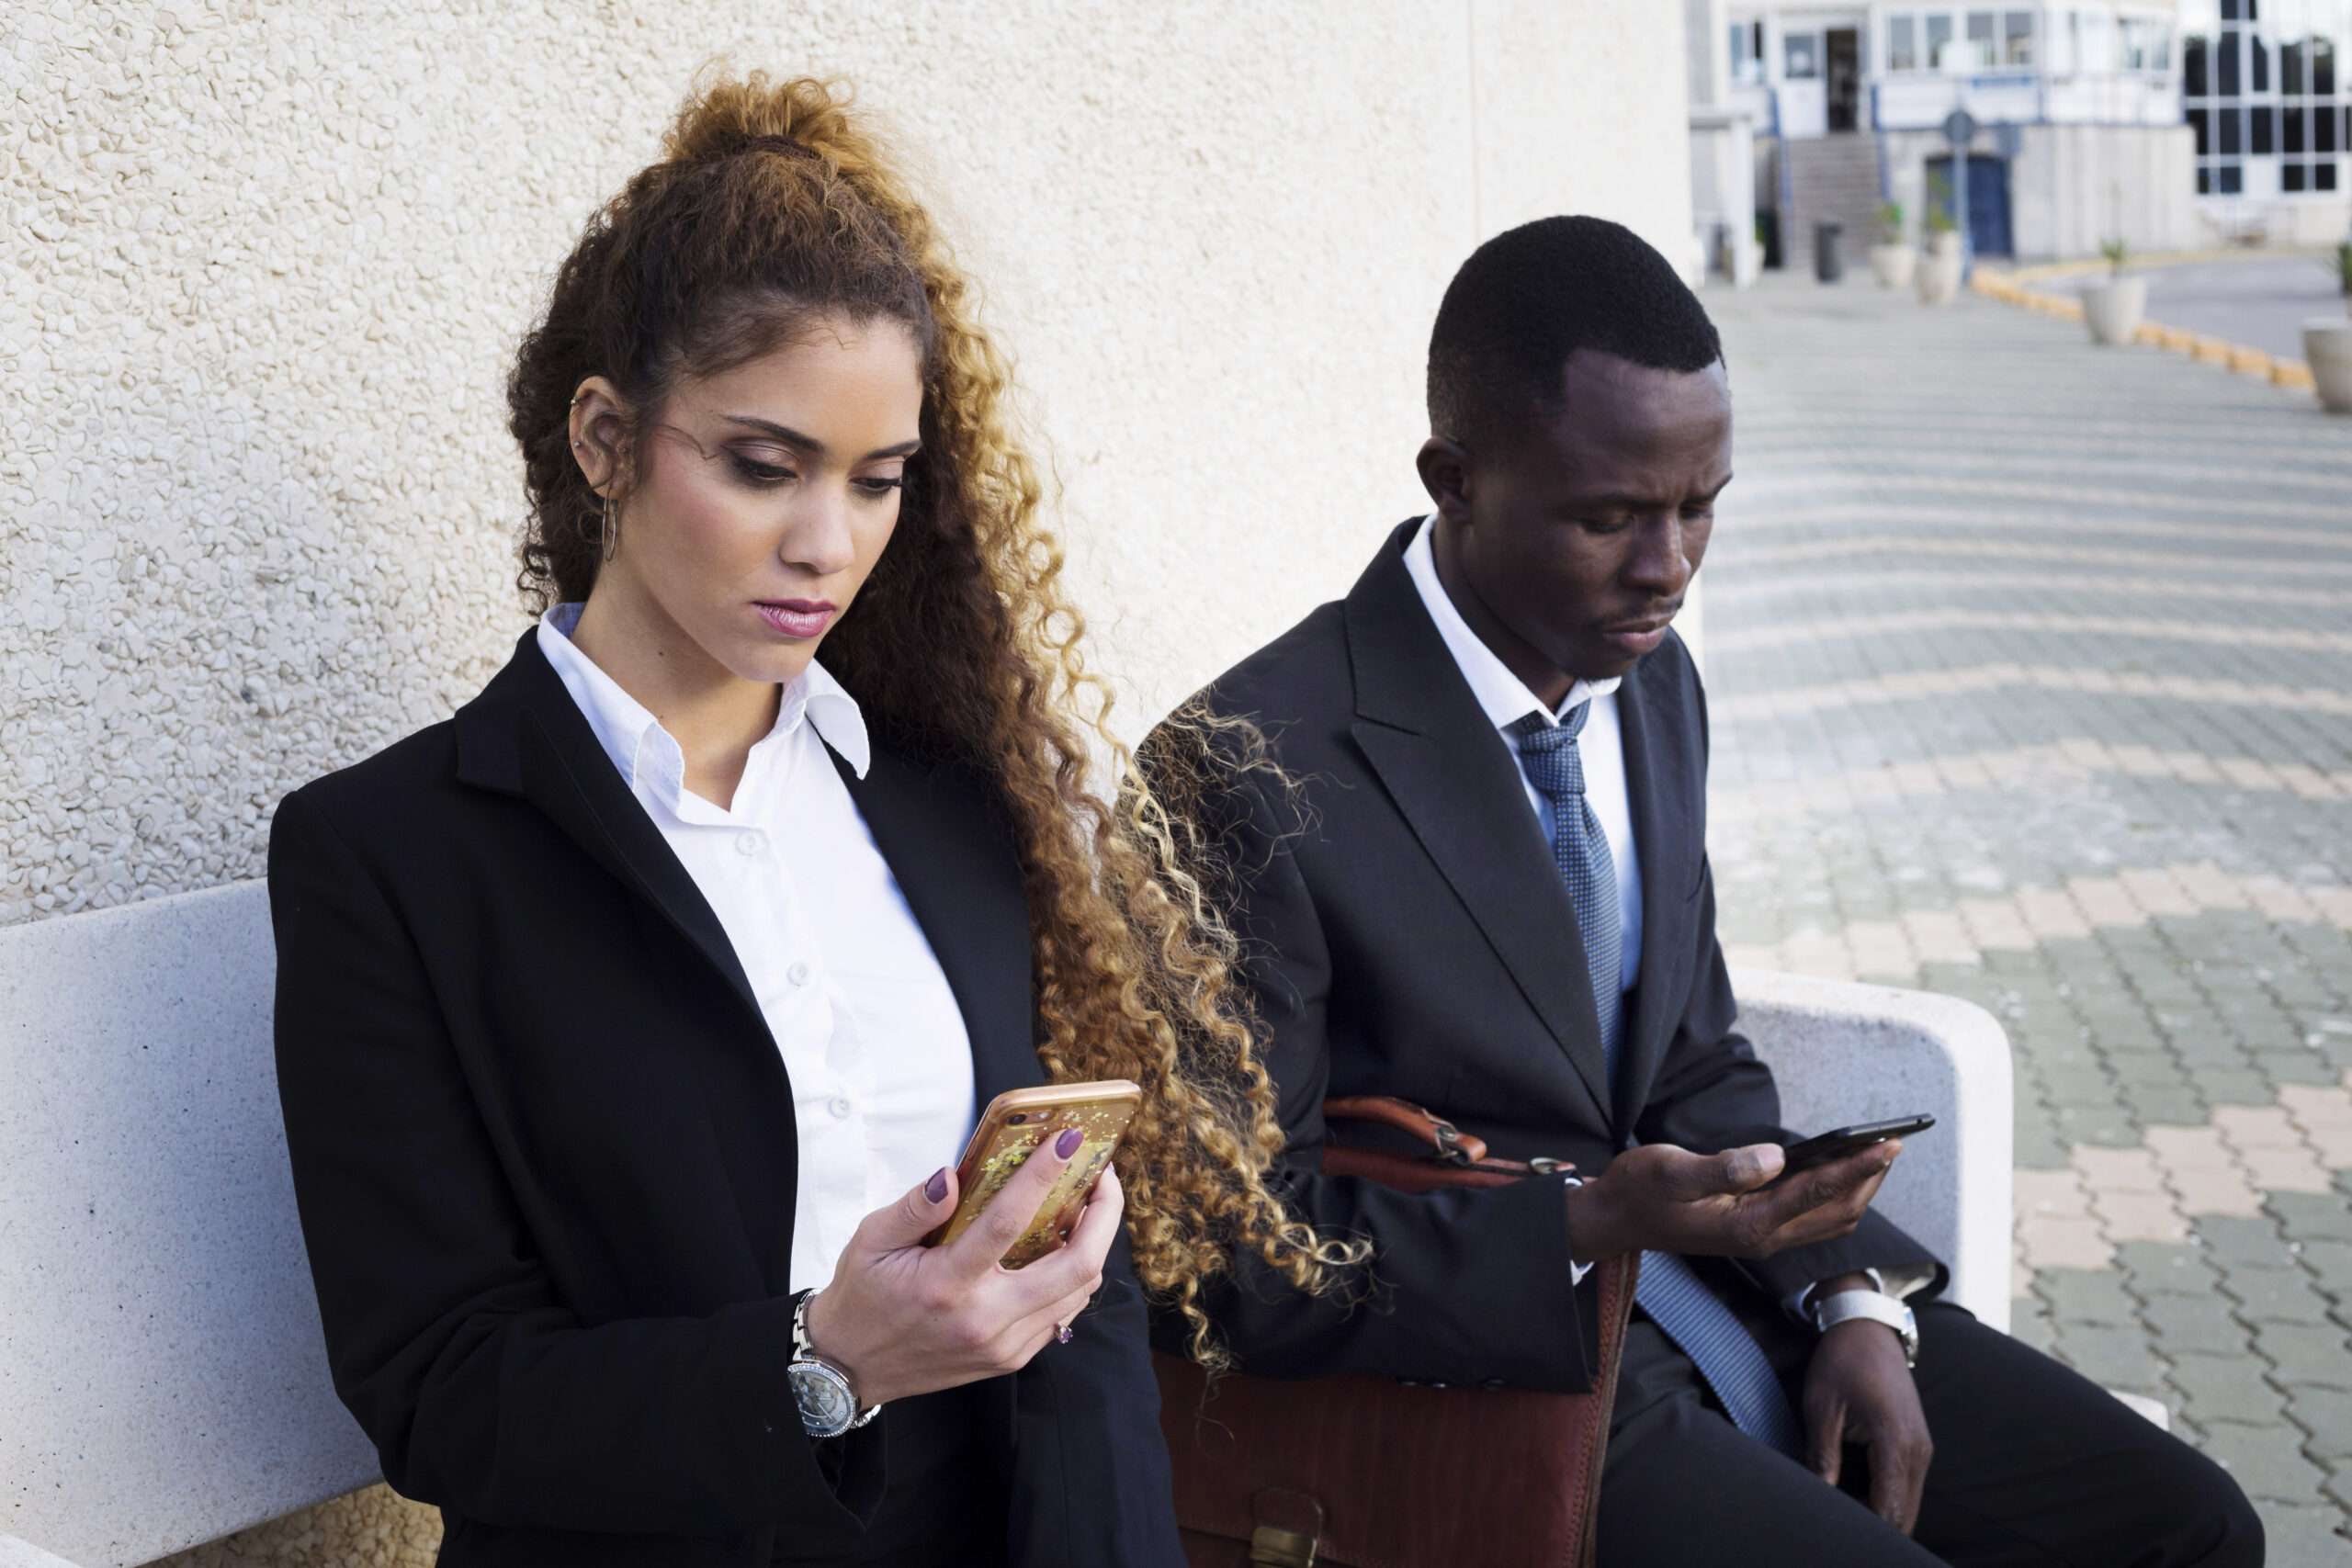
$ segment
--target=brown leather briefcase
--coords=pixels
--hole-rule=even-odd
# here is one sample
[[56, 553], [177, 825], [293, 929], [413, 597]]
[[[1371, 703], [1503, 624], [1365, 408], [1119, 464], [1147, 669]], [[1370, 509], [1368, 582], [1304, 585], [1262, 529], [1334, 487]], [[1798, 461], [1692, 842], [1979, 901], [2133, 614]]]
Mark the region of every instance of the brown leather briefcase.
[[[1210, 1390], [1203, 1371], [1185, 1359], [1156, 1353], [1163, 1427], [1173, 1463], [1177, 1510], [1191, 1568], [1303, 1568], [1311, 1563], [1350, 1568], [1591, 1568], [1597, 1501], [1620, 1355], [1633, 1298], [1636, 1258], [1630, 1256], [1598, 1265], [1600, 1369], [1592, 1393], [1578, 1394], [1415, 1385], [1383, 1377], [1356, 1376], [1302, 1381], [1224, 1374]], [[1484, 1143], [1408, 1101], [1366, 1097], [1327, 1101], [1327, 1123], [1385, 1123], [1425, 1143], [1419, 1155], [1335, 1144], [1325, 1149], [1326, 1173], [1365, 1177], [1407, 1191], [1504, 1184], [1569, 1168], [1556, 1161], [1517, 1162], [1488, 1158]]]

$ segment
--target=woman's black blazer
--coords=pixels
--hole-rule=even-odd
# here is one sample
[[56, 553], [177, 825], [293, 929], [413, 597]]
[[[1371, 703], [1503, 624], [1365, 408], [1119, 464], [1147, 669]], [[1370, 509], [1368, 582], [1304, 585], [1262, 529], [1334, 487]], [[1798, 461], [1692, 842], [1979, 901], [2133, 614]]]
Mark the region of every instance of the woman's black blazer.
[[[487, 687], [451, 717], [288, 795], [271, 824], [267, 875], [278, 956], [275, 1047], [292, 1174], [337, 1393], [375, 1444], [392, 1486], [444, 1510], [444, 1565], [735, 1564], [854, 1552], [885, 1484], [890, 1416], [822, 1444], [805, 1436], [785, 1376], [792, 1348], [787, 1283], [797, 1165], [793, 1100], [777, 1047], [719, 921], [597, 741], [530, 630]], [[986, 1388], [988, 1447], [1002, 1456], [1009, 1562], [1035, 1565], [1180, 1564], [1141, 1300], [1122, 1237], [1074, 1337]], [[978, 778], [951, 765], [925, 767], [877, 746], [865, 779], [842, 774], [944, 970], [970, 1032], [978, 1100], [1040, 1081], [1026, 905], [1009, 824]]]

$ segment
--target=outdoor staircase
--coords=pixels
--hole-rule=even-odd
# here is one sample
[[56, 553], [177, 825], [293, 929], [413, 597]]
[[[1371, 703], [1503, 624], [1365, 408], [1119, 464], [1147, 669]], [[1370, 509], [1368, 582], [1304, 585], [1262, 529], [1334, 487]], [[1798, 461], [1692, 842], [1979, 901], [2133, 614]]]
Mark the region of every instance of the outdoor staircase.
[[1865, 265], [1867, 247], [1878, 239], [1878, 214], [1882, 202], [1877, 140], [1869, 132], [1844, 132], [1813, 138], [1782, 140], [1780, 152], [1787, 161], [1787, 211], [1782, 214], [1781, 233], [1785, 265], [1792, 270], [1810, 270], [1813, 265], [1814, 224], [1825, 220], [1842, 224], [1841, 254], [1849, 269]]

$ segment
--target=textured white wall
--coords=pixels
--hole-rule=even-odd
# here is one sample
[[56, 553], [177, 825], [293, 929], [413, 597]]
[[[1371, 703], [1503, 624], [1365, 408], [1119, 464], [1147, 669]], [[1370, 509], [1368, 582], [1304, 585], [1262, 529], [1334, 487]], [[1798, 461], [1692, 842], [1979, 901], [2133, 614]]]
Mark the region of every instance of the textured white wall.
[[[1690, 233], [1680, 7], [1658, 0], [1119, 6], [1043, 0], [981, 6], [710, 0], [588, 6], [13, 0], [0, 46], [0, 925], [259, 874], [269, 807], [288, 788], [448, 714], [489, 677], [526, 623], [511, 584], [522, 493], [499, 390], [512, 346], [585, 214], [642, 161], [701, 61], [847, 73], [900, 133], [988, 296], [1066, 491], [1064, 530], [1098, 665], [1122, 677], [1130, 737], [1180, 695], [1350, 582], [1386, 527], [1416, 507], [1424, 335], [1447, 276], [1479, 238], [1547, 211], [1589, 210], [1625, 220], [1679, 259]], [[392, 1562], [402, 1530], [356, 1554], [352, 1517], [321, 1516], [209, 1560]]]
[[15, 630], [0, 648], [0, 924], [257, 874], [268, 807], [289, 786], [446, 715], [486, 680], [525, 623], [509, 584], [522, 497], [498, 389], [510, 348], [585, 213], [642, 160], [701, 59], [847, 72], [902, 133], [987, 288], [1067, 489], [1066, 534], [1101, 665], [1132, 682], [1126, 731], [1349, 581], [1385, 527], [1416, 505], [1421, 345], [1443, 281], [1477, 238], [1548, 210], [1603, 211], [1674, 247], [1689, 234], [1679, 9], [1651, 0], [1113, 7], [1060, 0], [984, 6], [726, 3], [548, 6], [19, 1], [0, 38], [0, 594]]

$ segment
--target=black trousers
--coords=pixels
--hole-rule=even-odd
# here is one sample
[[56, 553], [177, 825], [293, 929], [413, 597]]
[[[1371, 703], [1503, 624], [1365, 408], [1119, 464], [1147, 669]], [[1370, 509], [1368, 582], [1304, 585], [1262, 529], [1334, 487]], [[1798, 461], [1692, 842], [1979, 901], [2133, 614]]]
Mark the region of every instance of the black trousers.
[[[2260, 1522], [2235, 1483], [2216, 1464], [2060, 1363], [1979, 1323], [1961, 1307], [1930, 1302], [1917, 1308], [1922, 1344], [1916, 1378], [1935, 1450], [1914, 1535], [1907, 1539], [1867, 1508], [1868, 1451], [1849, 1448], [1838, 1487], [1735, 1428], [1681, 1355], [1645, 1320], [1634, 1321], [1604, 1472], [1598, 1552], [1601, 1568], [1931, 1568], [1939, 1563], [2006, 1568], [2258, 1568], [2265, 1553]], [[1794, 1328], [1771, 1351], [1800, 1415], [1804, 1345]]]

